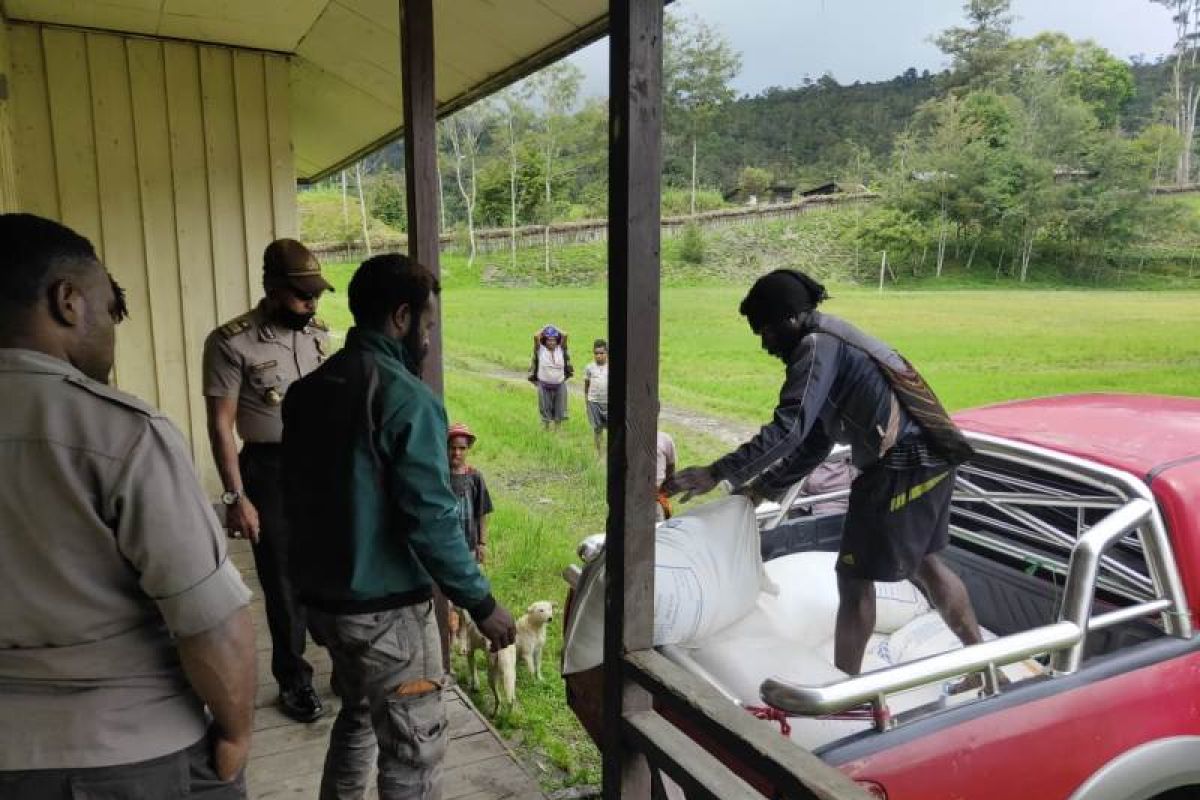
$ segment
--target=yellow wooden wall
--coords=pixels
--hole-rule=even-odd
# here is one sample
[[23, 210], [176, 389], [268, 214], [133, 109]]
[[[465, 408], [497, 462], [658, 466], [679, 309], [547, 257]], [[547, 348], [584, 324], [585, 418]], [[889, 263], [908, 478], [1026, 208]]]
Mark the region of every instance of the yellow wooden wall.
[[9, 98], [11, 80], [10, 79], [9, 39], [3, 16], [0, 14], [0, 213], [16, 210], [17, 202], [13, 154], [13, 144], [11, 134], [12, 104]]
[[47, 26], [10, 23], [7, 30], [11, 61], [10, 96], [17, 196], [20, 209], [57, 219], [91, 239], [112, 273], [127, 291], [132, 317], [118, 329], [116, 384], [166, 411], [191, 440], [196, 461], [212, 486], [212, 464], [207, 441], [200, 370], [203, 339], [217, 325], [247, 310], [261, 295], [261, 251], [274, 238], [296, 235], [295, 188], [288, 113], [288, 64], [284, 57], [262, 52], [113, 35]]

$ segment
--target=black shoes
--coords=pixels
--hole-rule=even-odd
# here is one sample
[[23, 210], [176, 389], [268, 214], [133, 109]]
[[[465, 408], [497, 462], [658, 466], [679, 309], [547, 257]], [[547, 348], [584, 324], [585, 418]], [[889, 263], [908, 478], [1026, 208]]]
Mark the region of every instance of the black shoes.
[[291, 688], [281, 688], [278, 702], [281, 710], [285, 715], [296, 721], [305, 723], [312, 722], [320, 718], [324, 713], [324, 708], [314, 688], [310, 685]]

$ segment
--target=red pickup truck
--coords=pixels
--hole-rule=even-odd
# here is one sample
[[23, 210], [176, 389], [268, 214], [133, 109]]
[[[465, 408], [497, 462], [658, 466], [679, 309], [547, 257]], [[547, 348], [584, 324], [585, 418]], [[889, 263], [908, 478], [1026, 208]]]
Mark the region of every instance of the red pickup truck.
[[[945, 557], [966, 583], [982, 626], [996, 635], [990, 641], [882, 666], [861, 675], [805, 684], [765, 674], [760, 687], [761, 705], [796, 722], [859, 719], [847, 732], [813, 749], [876, 796], [893, 800], [1037, 800], [1180, 800], [1200, 797], [1200, 639], [1193, 630], [1193, 610], [1200, 602], [1200, 399], [1126, 395], [1078, 395], [1019, 401], [960, 412], [956, 417], [978, 454], [958, 471], [952, 511], [952, 544]], [[767, 562], [800, 552], [836, 550], [840, 533], [840, 515], [789, 515], [789, 509], [809, 503], [801, 494], [762, 522], [762, 555]], [[567, 676], [568, 700], [594, 738], [598, 732], [597, 669]], [[896, 699], [974, 673], [983, 675], [983, 689], [966, 697], [927, 692], [916, 707]], [[707, 743], [707, 747], [768, 797], [779, 795], [769, 781]], [[1021, 663], [1034, 665], [1020, 680], [1002, 681], [999, 670]], [[720, 680], [701, 668], [695, 673], [720, 688]]]

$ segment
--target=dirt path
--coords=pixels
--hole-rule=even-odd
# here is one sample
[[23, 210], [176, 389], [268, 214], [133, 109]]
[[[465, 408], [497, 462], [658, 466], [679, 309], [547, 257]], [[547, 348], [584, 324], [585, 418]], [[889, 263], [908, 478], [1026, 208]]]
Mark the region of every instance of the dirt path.
[[[668, 423], [704, 434], [731, 447], [735, 447], [753, 436], [757, 431], [756, 427], [738, 422], [711, 416], [691, 410], [663, 404], [660, 417]], [[458, 362], [457, 367], [474, 374], [505, 381], [523, 384], [527, 383], [527, 377], [525, 373], [505, 369], [493, 364], [484, 365], [470, 362]], [[582, 382], [568, 384], [570, 393], [581, 400], [584, 398]]]

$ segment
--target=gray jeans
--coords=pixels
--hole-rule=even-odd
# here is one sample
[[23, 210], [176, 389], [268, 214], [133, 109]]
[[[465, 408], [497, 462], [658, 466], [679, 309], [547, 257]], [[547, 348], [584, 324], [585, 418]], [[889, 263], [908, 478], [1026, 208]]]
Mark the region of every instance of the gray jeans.
[[309, 626], [315, 640], [329, 650], [333, 664], [333, 688], [343, 704], [332, 727], [319, 796], [321, 800], [358, 800], [364, 796], [372, 762], [377, 759], [379, 800], [441, 800], [442, 763], [448, 743], [447, 714], [442, 695], [443, 670], [438, 629], [431, 601], [403, 608], [368, 614], [332, 615], [309, 608]]

